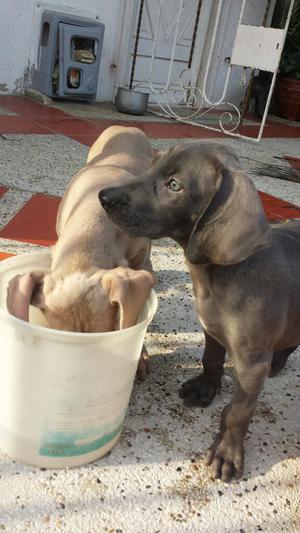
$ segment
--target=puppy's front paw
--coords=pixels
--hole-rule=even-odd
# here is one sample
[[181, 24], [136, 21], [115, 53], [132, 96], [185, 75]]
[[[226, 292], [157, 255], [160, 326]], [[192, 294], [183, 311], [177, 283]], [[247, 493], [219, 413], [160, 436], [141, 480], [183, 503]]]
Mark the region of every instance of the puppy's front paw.
[[215, 479], [220, 479], [225, 482], [229, 482], [234, 478], [240, 478], [243, 473], [244, 451], [243, 446], [243, 442], [240, 438], [225, 432], [224, 435], [219, 434], [216, 438], [212, 445], [208, 450], [206, 457], [207, 463], [210, 467], [211, 473]]
[[179, 396], [183, 399], [186, 406], [196, 406], [205, 407], [209, 405], [213, 399], [217, 391], [217, 387], [213, 385], [208, 383], [204, 378], [203, 374], [189, 380], [182, 384], [181, 388], [179, 391]]

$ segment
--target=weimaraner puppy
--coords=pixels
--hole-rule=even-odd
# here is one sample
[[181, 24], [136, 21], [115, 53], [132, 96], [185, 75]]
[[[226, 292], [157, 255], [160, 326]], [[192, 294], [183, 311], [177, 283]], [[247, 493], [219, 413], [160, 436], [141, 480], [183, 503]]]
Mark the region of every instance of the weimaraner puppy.
[[[56, 225], [58, 240], [51, 250], [52, 260], [49, 272], [34, 272], [15, 277], [9, 284], [7, 303], [8, 310], [14, 315], [24, 320], [29, 320], [29, 304], [35, 305], [43, 311], [49, 327], [63, 330], [81, 332], [103, 332], [128, 327], [134, 324], [153, 284], [152, 270], [150, 260], [150, 241], [145, 237], [130, 238], [113, 224], [99, 204], [97, 196], [99, 188], [134, 179], [136, 175], [146, 172], [153, 158], [151, 146], [145, 134], [140, 129], [117, 126], [112, 126], [105, 130], [90, 149], [86, 166], [73, 177], [60, 204]], [[138, 371], [139, 377], [145, 377], [146, 367], [145, 359], [141, 357]]]
[[198, 315], [204, 329], [206, 342], [203, 358], [203, 374], [183, 384], [180, 393], [186, 405], [208, 406], [221, 384], [226, 350], [232, 361], [236, 376], [235, 392], [231, 401], [222, 411], [220, 431], [208, 452], [207, 460], [215, 477], [227, 481], [242, 475], [244, 454], [243, 442], [265, 379], [268, 375], [277, 373], [284, 365], [288, 356], [300, 343], [300, 220], [271, 226], [267, 222], [259, 197], [254, 187], [241, 168], [237, 157], [222, 145], [196, 142], [192, 144], [178, 146], [162, 156], [138, 182], [100, 191], [99, 199], [113, 221], [132, 237], [142, 236], [154, 239], [170, 237], [182, 246], [192, 279]]

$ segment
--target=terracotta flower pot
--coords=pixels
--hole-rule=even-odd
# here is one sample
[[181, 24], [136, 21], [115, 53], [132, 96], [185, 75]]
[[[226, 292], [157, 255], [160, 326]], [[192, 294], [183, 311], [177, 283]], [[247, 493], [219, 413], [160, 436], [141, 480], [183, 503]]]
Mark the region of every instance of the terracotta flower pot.
[[274, 95], [274, 99], [276, 107], [276, 111], [277, 115], [286, 118], [290, 120], [300, 120], [300, 81], [292, 78], [286, 77], [279, 77], [276, 86]]

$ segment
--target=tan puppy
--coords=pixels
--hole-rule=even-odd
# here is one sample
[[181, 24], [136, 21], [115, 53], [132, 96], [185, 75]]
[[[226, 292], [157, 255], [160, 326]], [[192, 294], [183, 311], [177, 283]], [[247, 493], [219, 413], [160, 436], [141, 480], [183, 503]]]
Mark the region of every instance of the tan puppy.
[[[112, 126], [105, 130], [90, 149], [86, 166], [73, 177], [66, 191], [59, 208], [56, 227], [58, 240], [51, 250], [52, 258], [50, 272], [34, 272], [15, 277], [9, 284], [7, 306], [10, 313], [24, 320], [29, 320], [29, 304], [34, 305], [42, 310], [50, 328], [80, 332], [101, 332], [124, 328], [135, 324], [139, 313], [154, 283], [150, 258], [150, 241], [145, 238], [129, 238], [109, 220], [98, 199], [98, 192], [104, 187], [127, 181], [147, 171], [153, 158], [151, 146], [145, 134], [140, 129], [118, 126]], [[145, 377], [146, 367], [142, 359], [139, 366], [139, 377]]]

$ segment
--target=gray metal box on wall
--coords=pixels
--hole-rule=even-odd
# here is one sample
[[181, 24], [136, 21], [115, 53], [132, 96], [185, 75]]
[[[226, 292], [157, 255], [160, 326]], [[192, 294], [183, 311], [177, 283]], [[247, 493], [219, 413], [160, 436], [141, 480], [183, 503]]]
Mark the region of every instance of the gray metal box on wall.
[[94, 98], [96, 94], [104, 32], [104, 24], [80, 17], [47, 10], [42, 14], [38, 67], [33, 74], [33, 88], [53, 98], [89, 99]]

